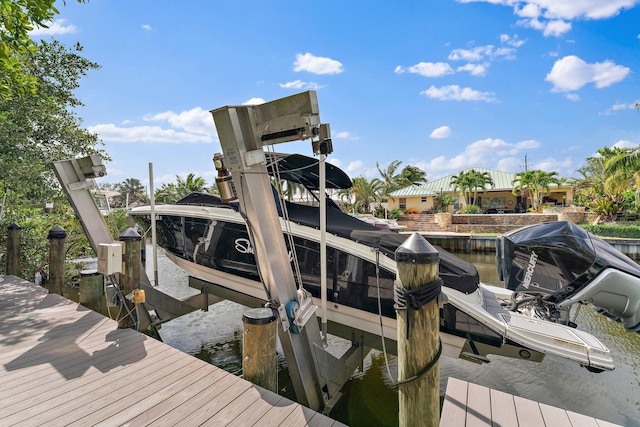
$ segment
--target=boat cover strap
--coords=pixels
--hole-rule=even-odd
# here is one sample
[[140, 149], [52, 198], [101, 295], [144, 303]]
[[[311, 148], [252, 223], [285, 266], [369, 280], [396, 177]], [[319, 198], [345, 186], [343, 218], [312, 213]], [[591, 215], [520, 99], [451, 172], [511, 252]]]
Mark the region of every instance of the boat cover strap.
[[441, 288], [444, 283], [444, 281], [439, 277], [433, 281], [412, 289], [406, 289], [394, 284], [394, 308], [397, 310], [407, 310], [406, 333], [406, 338], [409, 339], [410, 326], [411, 322], [410, 317], [411, 310], [418, 311], [426, 304], [436, 299], [441, 292]]

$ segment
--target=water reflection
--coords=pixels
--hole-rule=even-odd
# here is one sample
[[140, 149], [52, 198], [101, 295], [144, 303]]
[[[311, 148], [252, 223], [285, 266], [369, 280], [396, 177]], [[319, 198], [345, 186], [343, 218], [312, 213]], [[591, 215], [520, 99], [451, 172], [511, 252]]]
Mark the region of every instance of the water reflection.
[[[615, 371], [593, 374], [573, 363], [557, 357], [549, 356], [541, 363], [530, 362], [490, 355], [490, 363], [482, 365], [447, 357], [440, 359], [441, 393], [444, 393], [447, 377], [451, 376], [530, 399], [626, 426], [640, 426], [640, 362], [637, 356], [640, 352], [640, 335], [625, 333], [620, 323], [610, 322], [585, 307], [578, 318], [579, 328], [596, 336], [611, 350], [616, 366]], [[165, 342], [235, 374], [241, 372], [242, 306], [225, 300], [213, 306], [209, 312], [198, 311], [165, 324], [160, 332]], [[398, 398], [388, 377], [383, 354], [373, 350], [365, 360], [363, 373], [354, 377], [344, 388], [344, 397], [329, 416], [352, 426], [397, 425]], [[188, 288], [186, 274], [160, 254], [159, 259], [160, 289], [183, 298], [198, 291]], [[488, 284], [502, 286], [498, 280], [495, 265], [495, 254], [456, 254], [476, 265], [482, 281]], [[294, 396], [286, 371], [286, 364], [281, 351], [278, 353], [280, 393], [293, 400]], [[389, 356], [389, 363], [392, 377], [397, 375], [395, 357]], [[339, 340], [334, 340], [333, 347], [346, 347]]]

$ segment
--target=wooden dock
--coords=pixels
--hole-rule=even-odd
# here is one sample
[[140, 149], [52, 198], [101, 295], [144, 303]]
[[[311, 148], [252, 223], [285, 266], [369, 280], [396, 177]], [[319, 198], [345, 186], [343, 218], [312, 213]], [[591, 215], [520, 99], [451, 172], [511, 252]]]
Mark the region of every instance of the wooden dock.
[[48, 294], [46, 289], [14, 276], [5, 276], [0, 285], [0, 426], [38, 425], [57, 426], [117, 425], [204, 426], [244, 425], [285, 426], [338, 426], [342, 424], [297, 403], [254, 385], [225, 371], [133, 330], [117, 328], [116, 322], [55, 294]]
[[463, 426], [524, 427], [614, 427], [619, 425], [608, 422], [523, 398], [475, 384], [449, 377], [447, 385], [440, 423], [441, 427]]

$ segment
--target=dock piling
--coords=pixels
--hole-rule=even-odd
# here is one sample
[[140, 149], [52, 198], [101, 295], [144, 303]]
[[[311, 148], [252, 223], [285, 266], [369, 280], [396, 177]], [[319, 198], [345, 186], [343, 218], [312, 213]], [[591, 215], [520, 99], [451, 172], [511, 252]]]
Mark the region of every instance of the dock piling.
[[395, 287], [397, 317], [399, 421], [399, 426], [414, 426], [419, 425], [438, 426], [440, 417], [439, 386], [439, 359], [442, 349], [439, 337], [439, 316], [438, 297], [442, 283], [439, 277], [439, 252], [418, 233], [414, 233], [396, 250], [395, 257], [397, 264], [399, 285]]
[[104, 276], [94, 269], [92, 270], [82, 270], [80, 273], [79, 298], [79, 303], [84, 306], [96, 312], [104, 315], [106, 312], [105, 308], [104, 289]]
[[20, 276], [20, 272], [21, 266], [20, 262], [21, 252], [21, 234], [22, 228], [14, 223], [7, 227], [7, 244], [6, 267], [6, 274], [11, 275]]
[[56, 226], [48, 232], [49, 248], [49, 276], [47, 284], [47, 288], [50, 293], [54, 293], [63, 296], [63, 292], [65, 271], [65, 242], [67, 235], [66, 231], [61, 226]]
[[276, 357], [277, 317], [272, 308], [256, 308], [245, 311], [243, 315], [243, 350], [242, 360], [243, 378], [270, 391], [277, 392], [277, 362]]
[[123, 295], [125, 296], [123, 303], [126, 307], [126, 313], [123, 313], [118, 321], [119, 328], [132, 328], [134, 325], [132, 314], [135, 308], [134, 303], [125, 297], [131, 293], [140, 285], [141, 265], [141, 244], [142, 238], [134, 228], [130, 227], [119, 236], [119, 241], [124, 242], [122, 255], [123, 267], [122, 272], [120, 275], [119, 285]]

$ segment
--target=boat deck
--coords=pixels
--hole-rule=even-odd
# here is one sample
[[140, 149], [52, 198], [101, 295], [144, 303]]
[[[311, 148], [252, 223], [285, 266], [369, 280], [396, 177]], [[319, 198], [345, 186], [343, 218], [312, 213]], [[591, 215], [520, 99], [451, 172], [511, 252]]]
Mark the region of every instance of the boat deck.
[[116, 322], [55, 294], [48, 294], [46, 289], [14, 276], [5, 276], [0, 285], [0, 425], [129, 425], [248, 425], [337, 426], [342, 424], [312, 410], [242, 379], [161, 342], [130, 329], [117, 329]]
[[504, 426], [537, 427], [543, 426], [564, 427], [612, 427], [619, 426], [615, 424], [527, 399], [512, 395], [480, 385], [449, 377], [447, 385], [440, 423], [440, 427], [463, 426]]

